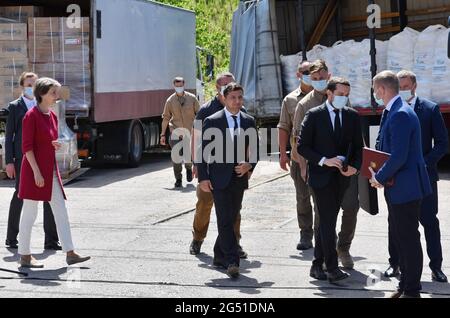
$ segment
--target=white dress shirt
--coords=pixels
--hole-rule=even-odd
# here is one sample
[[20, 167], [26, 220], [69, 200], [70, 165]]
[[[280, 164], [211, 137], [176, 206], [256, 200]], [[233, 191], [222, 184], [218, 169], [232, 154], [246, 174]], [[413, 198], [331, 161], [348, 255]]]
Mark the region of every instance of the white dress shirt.
[[417, 96], [416, 94], [410, 103], [407, 103], [414, 108], [417, 101]]
[[[398, 95], [396, 96], [390, 100], [391, 101], [387, 104], [389, 105], [386, 105], [385, 109], [388, 111], [390, 111], [393, 105], [399, 97], [400, 99], [401, 97], [402, 96]], [[403, 103], [403, 98], [402, 101]]]
[[[332, 125], [334, 131], [335, 126], [334, 128], [335, 123], [336, 113], [334, 112], [336, 108], [335, 108], [330, 104], [328, 100], [327, 99], [326, 104], [328, 110]], [[319, 166], [323, 166], [324, 163], [327, 158], [325, 157], [323, 157], [319, 163]], [[339, 117], [341, 124], [341, 128], [342, 126], [342, 109], [339, 113]], [[339, 156], [339, 160], [340, 158], [343, 162], [345, 159], [345, 157]]]
[[29, 110], [36, 106], [37, 104], [36, 99], [33, 99], [31, 100], [24, 96], [22, 96], [22, 98], [24, 102], [25, 103], [28, 110]]
[[234, 136], [235, 132], [234, 133], [235, 122], [232, 116], [237, 116], [238, 130], [241, 126], [241, 115], [239, 111], [236, 115], [235, 113], [235, 115], [230, 112], [225, 108], [225, 112], [228, 124], [230, 135], [233, 140]]
[[[329, 112], [330, 117], [333, 128], [334, 131], [335, 120], [336, 114], [334, 111], [337, 109], [330, 104], [328, 100], [327, 99], [326, 104], [327, 108]], [[339, 117], [341, 124], [341, 128], [342, 126], [342, 111], [340, 111], [339, 113]]]

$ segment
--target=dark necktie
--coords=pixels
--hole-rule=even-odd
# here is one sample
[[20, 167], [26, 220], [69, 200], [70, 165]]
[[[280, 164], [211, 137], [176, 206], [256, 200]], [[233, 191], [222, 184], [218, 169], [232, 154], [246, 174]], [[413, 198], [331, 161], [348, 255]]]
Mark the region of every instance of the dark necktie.
[[389, 110], [385, 109], [383, 112], [380, 124], [380, 130], [381, 130], [385, 123], [388, 115], [389, 114]]
[[386, 122], [389, 112], [389, 110], [385, 109], [383, 112], [380, 124], [380, 128], [379, 133], [377, 138], [375, 147], [377, 150], [381, 150], [382, 149], [381, 140], [381, 133], [382, 129]]
[[232, 117], [234, 121], [234, 132], [236, 132], [239, 128], [237, 118], [238, 118], [237, 115], [233, 115]]
[[340, 115], [340, 110], [336, 109], [334, 110], [333, 110], [335, 114], [334, 129], [334, 135], [336, 142], [339, 142], [341, 138], [341, 131], [342, 131], [340, 118], [339, 113]]
[[237, 115], [233, 115], [232, 117], [234, 121], [233, 139], [234, 157], [234, 163], [237, 164], [238, 164], [238, 130], [239, 128], [237, 119]]

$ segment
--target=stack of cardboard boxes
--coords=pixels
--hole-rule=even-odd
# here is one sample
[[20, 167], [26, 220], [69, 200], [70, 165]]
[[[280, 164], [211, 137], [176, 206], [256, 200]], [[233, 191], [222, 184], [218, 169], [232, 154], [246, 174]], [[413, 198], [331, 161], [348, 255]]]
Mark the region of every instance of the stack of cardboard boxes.
[[[66, 177], [71, 172], [79, 168], [76, 136], [67, 126], [65, 120], [65, 105], [72, 110], [88, 110], [91, 98], [91, 79], [89, 59], [89, 18], [82, 18], [78, 21], [70, 21], [66, 18], [42, 18], [43, 12], [42, 8], [31, 6], [17, 6], [15, 7], [0, 7], [0, 108], [6, 107], [9, 102], [19, 97], [21, 93], [18, 77], [25, 71], [33, 71], [41, 77], [49, 77], [54, 78], [64, 85], [70, 87], [70, 98], [65, 104], [62, 100], [56, 105], [55, 110], [60, 118], [59, 139], [63, 145], [62, 149], [56, 154], [61, 173]], [[4, 136], [0, 136], [0, 172], [4, 163]]]
[[91, 77], [89, 59], [89, 18], [82, 18], [78, 21], [66, 18], [30, 18], [28, 22], [28, 45], [30, 64], [30, 69], [40, 75], [54, 78], [64, 85], [70, 87], [70, 98], [67, 102], [67, 108], [70, 110], [86, 110], [90, 107], [91, 93]]
[[43, 8], [38, 6], [5, 6], [0, 8], [0, 18], [12, 20], [18, 23], [27, 23], [29, 18], [43, 16]]
[[19, 75], [28, 68], [27, 37], [27, 25], [22, 23], [0, 23], [0, 106], [3, 107], [13, 100], [20, 96], [20, 90], [18, 80]]
[[50, 18], [43, 17], [43, 8], [34, 6], [15, 6], [11, 7], [0, 7], [0, 108], [5, 107], [11, 101], [19, 97], [21, 93], [18, 81], [20, 74], [25, 71], [33, 71], [41, 77], [51, 77], [57, 79], [61, 84], [70, 87], [70, 98], [67, 102], [67, 109], [71, 111], [88, 111], [91, 101], [91, 70], [89, 60], [90, 23], [88, 18], [82, 18], [78, 20], [71, 18], [54, 17]]
[[42, 15], [43, 11], [42, 7], [32, 6], [8, 6], [6, 7], [0, 7], [0, 98], [0, 108], [7, 106], [9, 102], [19, 97], [21, 93], [18, 80], [21, 73], [29, 69], [27, 25], [28, 19]]

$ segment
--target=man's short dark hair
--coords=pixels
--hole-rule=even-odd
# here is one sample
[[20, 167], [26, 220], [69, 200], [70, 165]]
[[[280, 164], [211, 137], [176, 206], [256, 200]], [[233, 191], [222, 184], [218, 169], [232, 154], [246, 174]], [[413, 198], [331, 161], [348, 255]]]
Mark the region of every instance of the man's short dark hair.
[[321, 59], [314, 61], [310, 66], [309, 70], [310, 74], [311, 74], [322, 71], [323, 70], [327, 72], [328, 72], [328, 67], [325, 61]]
[[185, 81], [183, 77], [175, 77], [173, 81], [174, 86], [176, 83], [183, 83], [184, 85]]
[[225, 99], [231, 92], [237, 91], [241, 91], [243, 95], [244, 94], [244, 90], [243, 87], [238, 84], [233, 82], [234, 83], [229, 83], [226, 87], [224, 91], [224, 95]]
[[51, 78], [45, 78], [45, 77], [37, 80], [34, 86], [34, 90], [33, 91], [35, 97], [38, 104], [42, 103], [42, 96], [46, 95], [52, 87], [61, 87], [61, 84], [57, 81]]
[[327, 86], [327, 90], [329, 90], [332, 92], [333, 92], [337, 89], [337, 85], [339, 84], [351, 87], [350, 82], [347, 80], [343, 78], [339, 77], [332, 77], [328, 82]]
[[23, 72], [19, 78], [19, 85], [23, 87], [24, 85], [25, 80], [31, 78], [38, 78], [38, 75], [32, 72]]

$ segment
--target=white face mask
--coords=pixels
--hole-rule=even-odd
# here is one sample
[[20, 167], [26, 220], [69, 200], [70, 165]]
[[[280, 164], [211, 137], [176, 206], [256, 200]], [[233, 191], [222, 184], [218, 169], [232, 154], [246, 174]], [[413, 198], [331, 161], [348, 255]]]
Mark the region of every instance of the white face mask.
[[30, 99], [34, 99], [33, 90], [33, 88], [31, 87], [25, 87], [23, 91], [23, 94]]
[[410, 90], [403, 90], [399, 92], [400, 95], [403, 100], [407, 102], [408, 101], [414, 96]]
[[184, 93], [184, 87], [175, 87], [175, 89], [176, 93], [180, 94]]
[[303, 77], [299, 80], [302, 82], [306, 85], [308, 86], [312, 86], [312, 82], [311, 77], [310, 75], [303, 75]]
[[221, 86], [220, 89], [220, 95], [224, 96], [224, 92], [226, 88], [226, 86]]
[[384, 106], [384, 102], [383, 99], [379, 99], [375, 91], [374, 91], [373, 95], [376, 102], [379, 106]]
[[327, 80], [322, 80], [316, 81], [312, 80], [312, 85], [315, 90], [320, 92], [324, 91], [327, 87]]
[[340, 110], [344, 108], [347, 105], [348, 101], [348, 97], [344, 96], [334, 96], [334, 99], [332, 103], [333, 107]]

